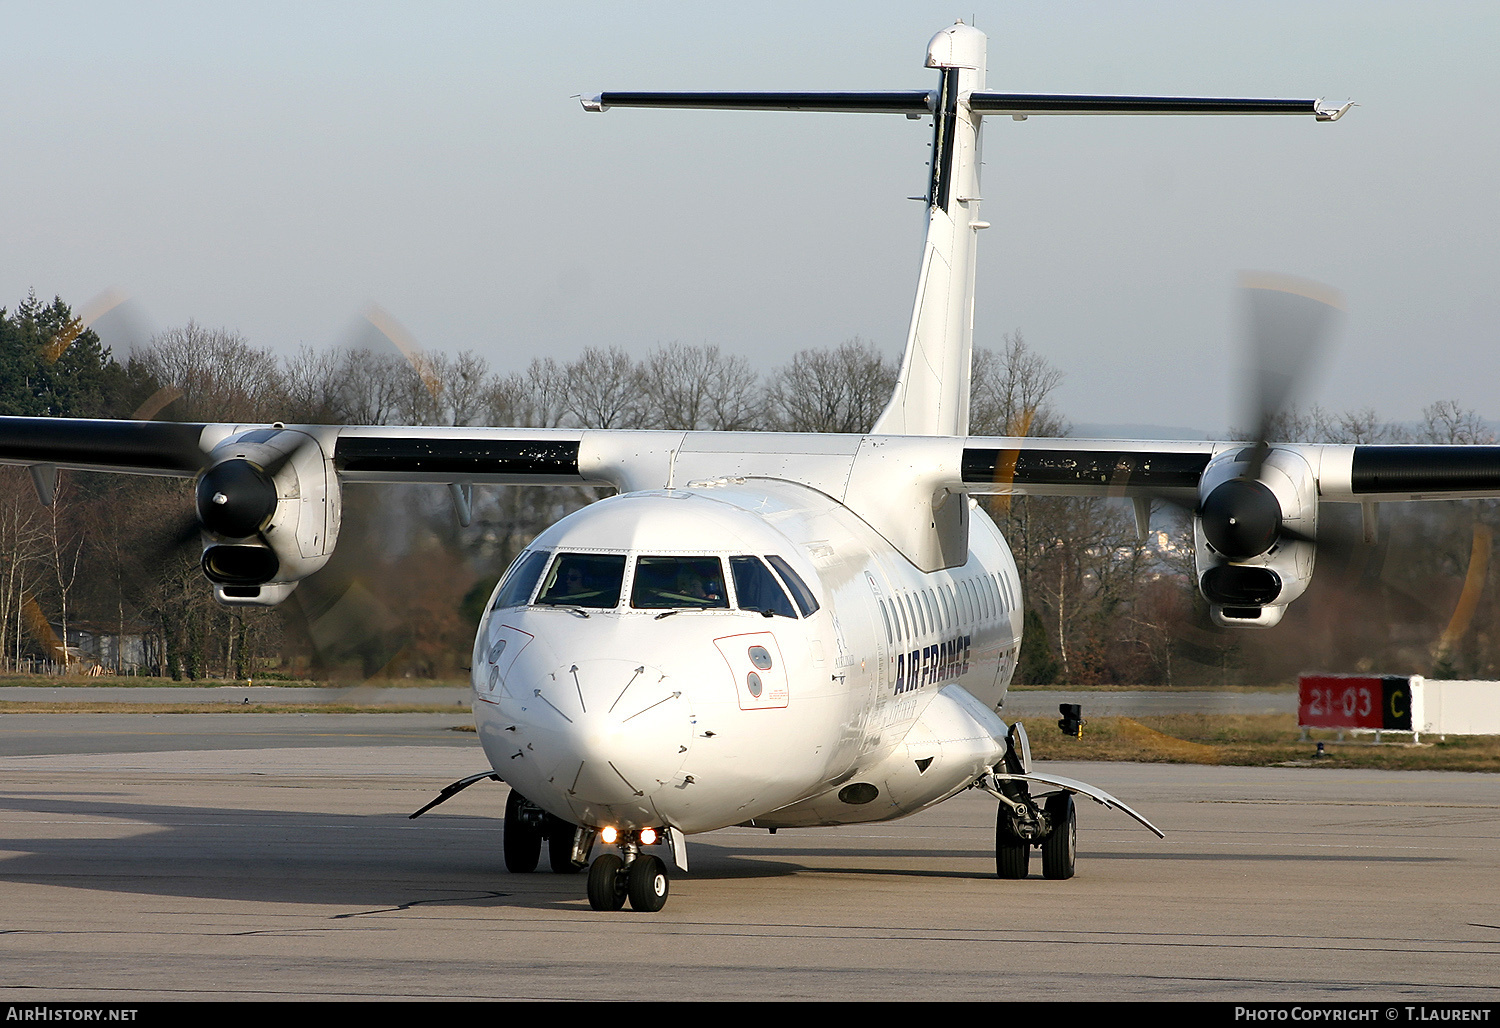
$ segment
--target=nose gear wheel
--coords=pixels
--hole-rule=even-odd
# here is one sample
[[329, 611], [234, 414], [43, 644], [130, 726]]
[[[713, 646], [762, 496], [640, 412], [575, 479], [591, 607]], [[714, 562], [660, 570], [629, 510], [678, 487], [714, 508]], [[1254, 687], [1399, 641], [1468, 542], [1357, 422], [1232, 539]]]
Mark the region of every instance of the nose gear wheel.
[[624, 862], [617, 854], [607, 853], [598, 857], [590, 867], [587, 886], [587, 894], [591, 908], [600, 911], [615, 911], [623, 908], [626, 898], [626, 885], [623, 872]]
[[663, 862], [655, 856], [640, 856], [627, 869], [627, 893], [632, 909], [641, 912], [657, 912], [665, 906], [669, 889], [669, 882]]

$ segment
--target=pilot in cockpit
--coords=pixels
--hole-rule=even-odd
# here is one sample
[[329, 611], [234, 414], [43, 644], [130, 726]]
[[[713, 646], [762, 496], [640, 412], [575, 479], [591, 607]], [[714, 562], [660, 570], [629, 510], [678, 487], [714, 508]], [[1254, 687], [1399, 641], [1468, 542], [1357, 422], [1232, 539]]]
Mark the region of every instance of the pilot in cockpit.
[[585, 595], [591, 592], [586, 581], [583, 569], [575, 564], [568, 567], [565, 573], [560, 598], [567, 598]]

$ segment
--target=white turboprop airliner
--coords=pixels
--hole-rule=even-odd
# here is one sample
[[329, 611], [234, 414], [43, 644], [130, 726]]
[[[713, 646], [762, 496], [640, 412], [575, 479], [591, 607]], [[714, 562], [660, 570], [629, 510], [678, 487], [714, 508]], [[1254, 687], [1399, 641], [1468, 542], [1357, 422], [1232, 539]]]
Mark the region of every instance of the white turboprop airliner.
[[1177, 502], [1194, 516], [1199, 585], [1221, 624], [1273, 625], [1311, 578], [1318, 503], [1500, 495], [1500, 447], [1349, 446], [1228, 442], [1177, 443], [968, 437], [969, 376], [982, 121], [987, 117], [1093, 113], [1300, 114], [1331, 122], [1345, 113], [1314, 101], [1012, 94], [985, 91], [985, 36], [960, 22], [932, 37], [925, 64], [940, 75], [936, 90], [874, 93], [601, 93], [583, 106], [887, 112], [934, 119], [926, 243], [905, 354], [895, 395], [869, 435], [189, 424], [0, 418], [0, 461], [31, 466], [40, 496], [48, 500], [58, 468], [194, 477], [205, 573], [223, 604], [274, 605], [326, 562], [337, 540], [342, 487], [360, 482], [448, 484], [463, 519], [473, 484], [602, 485], [619, 493], [564, 518], [528, 545], [498, 585], [473, 645], [473, 708], [489, 770], [450, 786], [434, 804], [475, 781], [496, 777], [510, 784], [503, 845], [510, 871], [533, 871], [545, 840], [554, 871], [590, 868], [586, 893], [594, 909], [660, 910], [668, 893], [666, 866], [647, 850], [662, 845], [686, 868], [685, 835], [741, 824], [774, 829], [869, 822], [907, 816], [976, 785], [997, 797], [996, 860], [1000, 878], [1026, 878], [1033, 847], [1049, 879], [1074, 875], [1076, 793], [1150, 822], [1103, 791], [1033, 769], [1023, 728], [1001, 719], [1021, 637], [1023, 603], [1015, 562], [973, 494], [1117, 495], [1133, 499], [1143, 525], [1154, 498]]

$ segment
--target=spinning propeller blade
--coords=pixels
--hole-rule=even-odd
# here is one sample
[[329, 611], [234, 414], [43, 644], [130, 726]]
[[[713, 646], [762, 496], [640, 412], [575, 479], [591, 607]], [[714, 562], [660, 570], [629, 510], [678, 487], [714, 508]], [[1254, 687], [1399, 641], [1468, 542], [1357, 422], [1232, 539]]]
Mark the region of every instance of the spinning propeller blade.
[[1269, 452], [1269, 436], [1288, 409], [1296, 390], [1316, 369], [1343, 302], [1336, 291], [1318, 283], [1286, 276], [1259, 273], [1242, 275], [1240, 288], [1245, 320], [1245, 349], [1248, 365], [1247, 397], [1252, 404], [1250, 423], [1255, 426], [1254, 453], [1248, 478], [1260, 479], [1261, 466]]

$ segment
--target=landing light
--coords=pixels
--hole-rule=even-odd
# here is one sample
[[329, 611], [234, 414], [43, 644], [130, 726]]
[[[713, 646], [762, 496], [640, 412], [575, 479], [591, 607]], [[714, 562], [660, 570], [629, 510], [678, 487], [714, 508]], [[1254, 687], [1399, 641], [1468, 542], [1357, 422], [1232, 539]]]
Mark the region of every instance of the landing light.
[[649, 846], [654, 845], [657, 841], [657, 834], [655, 830], [651, 828], [645, 828], [640, 831], [639, 838], [640, 844]]
[[618, 836], [617, 830], [613, 827], [607, 826], [602, 829], [600, 833], [600, 840], [607, 845], [615, 843]]

